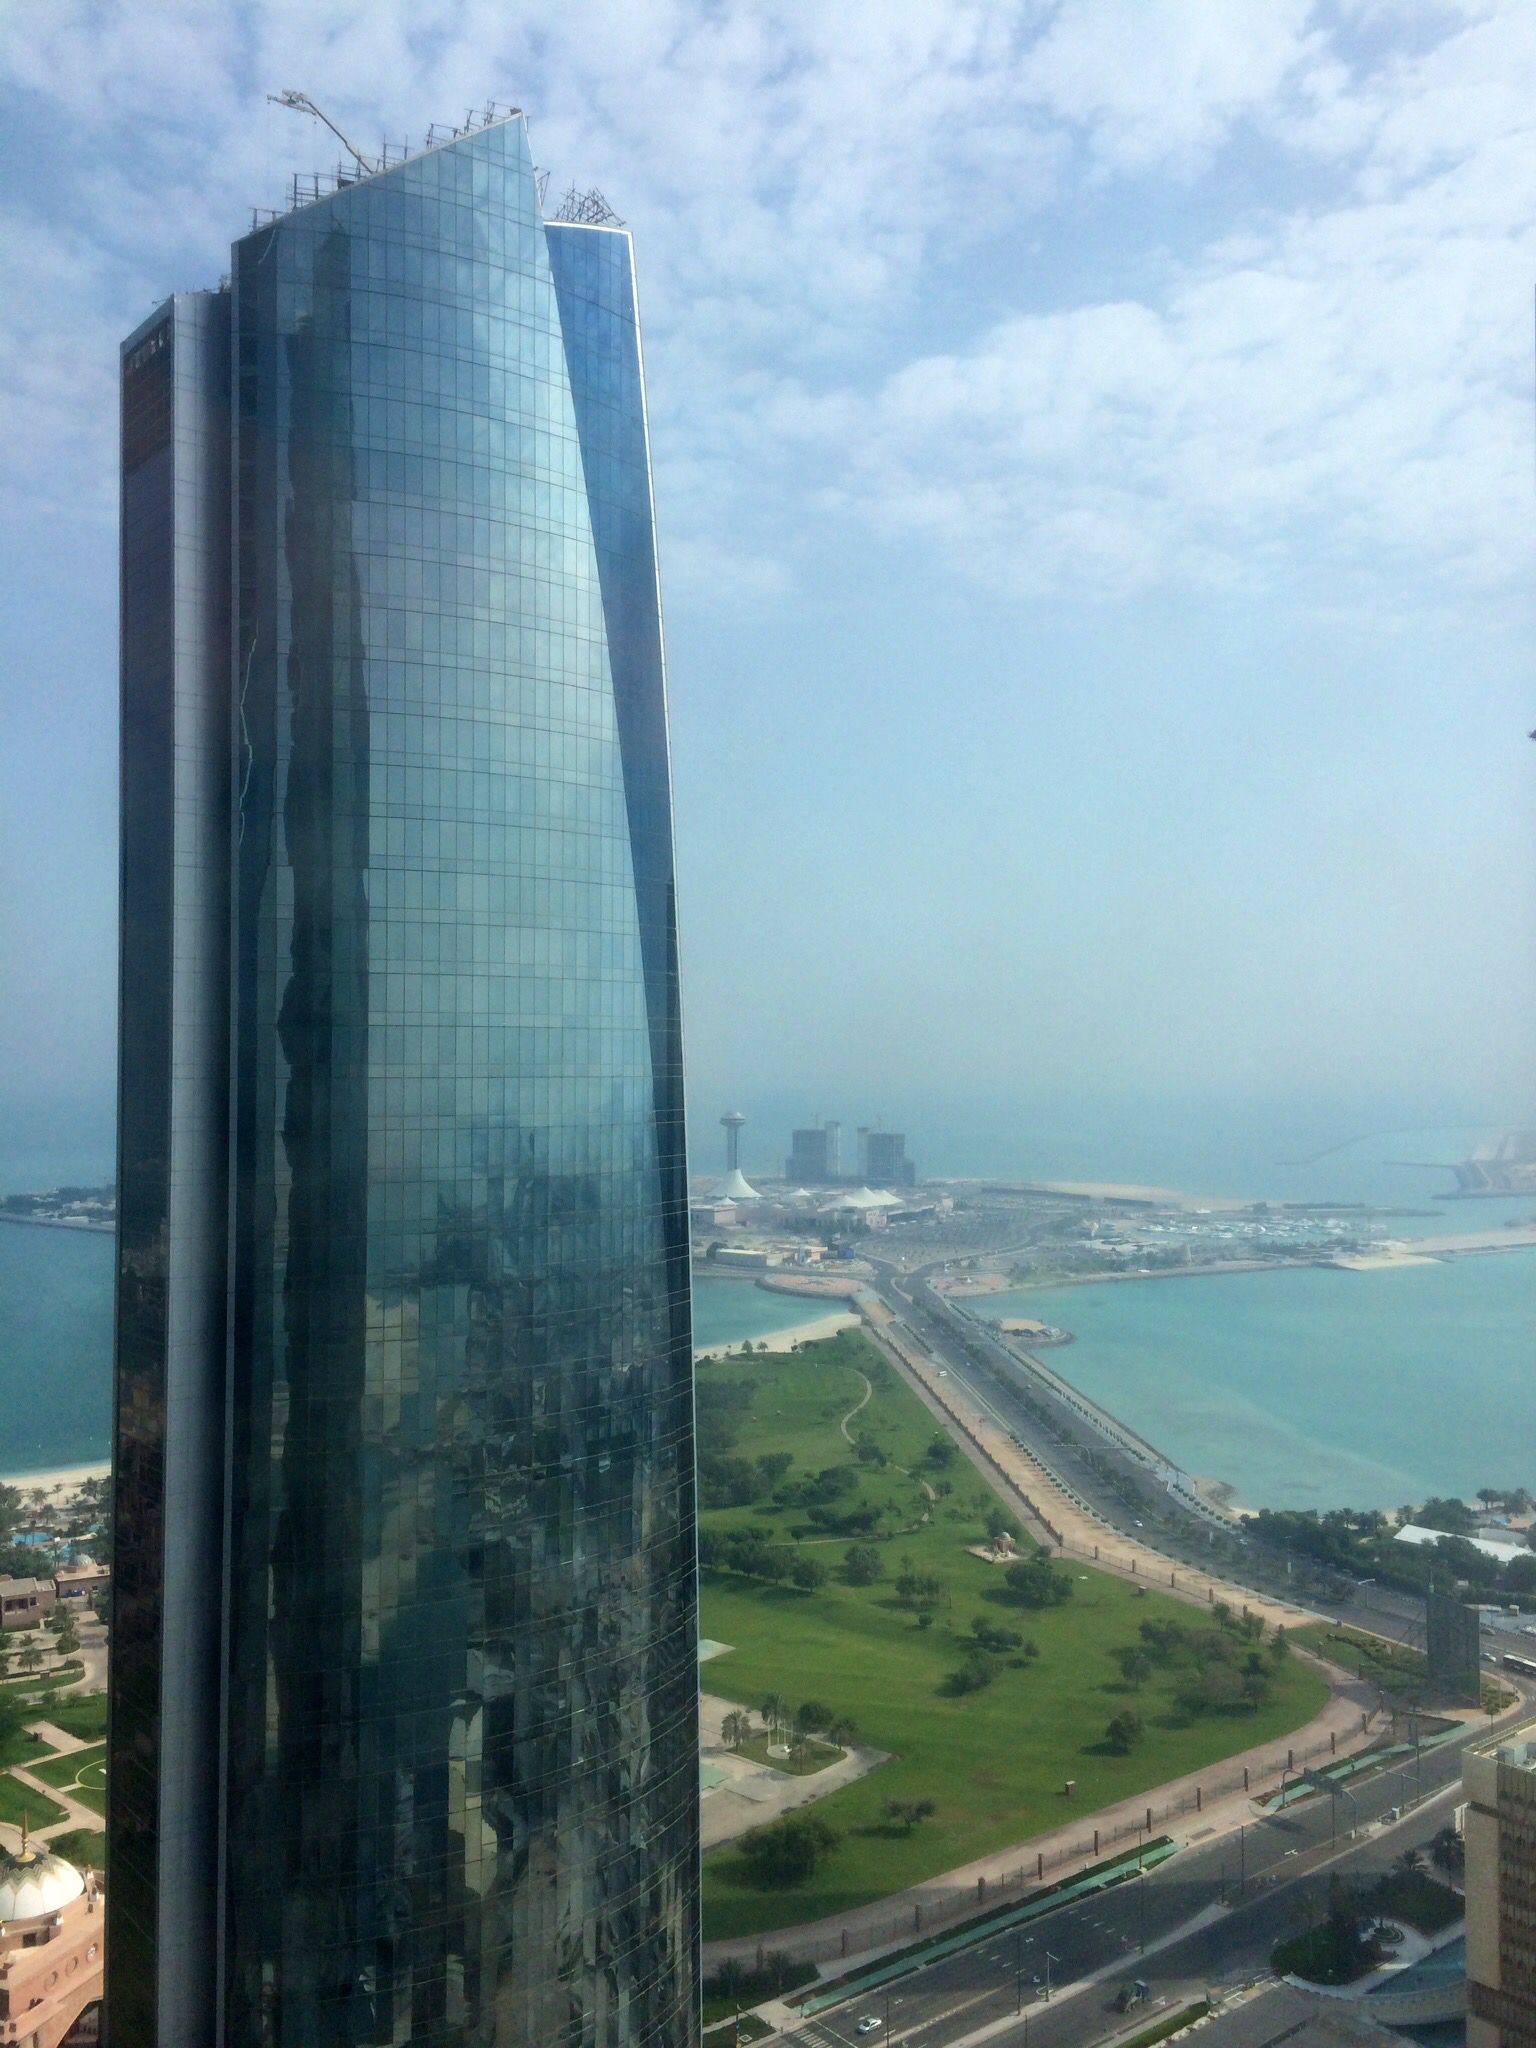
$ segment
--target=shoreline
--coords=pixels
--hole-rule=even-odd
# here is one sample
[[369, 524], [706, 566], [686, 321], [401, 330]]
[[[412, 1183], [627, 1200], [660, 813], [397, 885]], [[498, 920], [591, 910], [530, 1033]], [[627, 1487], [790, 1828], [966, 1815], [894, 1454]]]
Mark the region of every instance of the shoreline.
[[66, 1230], [76, 1234], [93, 1234], [115, 1236], [115, 1224], [66, 1218], [23, 1214], [0, 1210], [0, 1221], [25, 1226]]
[[39, 1487], [51, 1492], [56, 1485], [62, 1487], [66, 1493], [77, 1491], [86, 1480], [110, 1477], [111, 1467], [109, 1460], [46, 1468], [30, 1471], [0, 1473], [0, 1484], [28, 1492]]
[[862, 1317], [845, 1311], [825, 1314], [809, 1321], [755, 1337], [741, 1338], [694, 1349], [695, 1361], [720, 1358], [741, 1353], [743, 1345], [750, 1343], [755, 1351], [783, 1352], [792, 1348], [794, 1344], [820, 1340], [837, 1334], [843, 1329], [860, 1326]]

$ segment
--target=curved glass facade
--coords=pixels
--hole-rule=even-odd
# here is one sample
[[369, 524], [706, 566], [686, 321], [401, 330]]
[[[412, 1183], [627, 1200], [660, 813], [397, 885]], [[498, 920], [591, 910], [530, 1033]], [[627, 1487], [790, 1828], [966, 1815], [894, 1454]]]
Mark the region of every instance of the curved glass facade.
[[228, 2044], [403, 2043], [419, 2048], [684, 2048], [697, 2039], [697, 1691], [690, 1321], [669, 774], [651, 497], [630, 245], [622, 230], [545, 225], [520, 119], [412, 159], [260, 229], [235, 247], [231, 326], [234, 432], [232, 1083], [221, 1923], [217, 2002]]

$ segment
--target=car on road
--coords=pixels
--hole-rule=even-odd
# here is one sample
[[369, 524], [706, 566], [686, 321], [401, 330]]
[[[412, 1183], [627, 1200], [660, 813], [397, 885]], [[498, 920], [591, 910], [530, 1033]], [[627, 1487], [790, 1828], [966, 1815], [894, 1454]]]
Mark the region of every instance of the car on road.
[[1133, 1980], [1121, 1985], [1113, 2003], [1116, 2011], [1125, 2012], [1145, 2001], [1149, 1994], [1149, 1984], [1144, 1980]]
[[880, 2017], [873, 2015], [867, 2015], [860, 2019], [855, 2028], [856, 2035], [862, 2037], [872, 2035], [883, 2030], [883, 2022]]

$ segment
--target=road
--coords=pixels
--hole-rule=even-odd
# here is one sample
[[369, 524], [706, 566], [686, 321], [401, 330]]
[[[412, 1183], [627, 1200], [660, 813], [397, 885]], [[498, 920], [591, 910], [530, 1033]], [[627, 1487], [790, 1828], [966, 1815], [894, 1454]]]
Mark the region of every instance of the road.
[[[874, 1286], [888, 1307], [973, 1401], [1111, 1529], [1184, 1565], [1221, 1576], [1239, 1587], [1301, 1604], [1326, 1617], [1423, 1649], [1423, 1601], [1366, 1582], [1324, 1593], [1304, 1560], [1294, 1570], [1251, 1540], [1222, 1532], [1157, 1481], [1154, 1468], [1131, 1458], [1020, 1365], [1003, 1342], [930, 1289], [926, 1278], [941, 1262], [911, 1272], [877, 1261]], [[1139, 1511], [1117, 1488], [1127, 1478], [1151, 1499]], [[1485, 1648], [1497, 1651], [1498, 1637], [1485, 1631]]]
[[[1120, 1887], [1054, 1911], [1016, 1931], [1003, 1931], [891, 1983], [865, 1990], [796, 2030], [791, 2038], [809, 2048], [841, 2048], [857, 2042], [856, 2023], [869, 2014], [883, 2021], [875, 2041], [941, 2048], [1020, 2010], [1019, 2024], [992, 2037], [1006, 2048], [1085, 2048], [1121, 2023], [1110, 2004], [1121, 1981], [1140, 1977], [1149, 1983], [1152, 2001], [1187, 2002], [1213, 1984], [1242, 1982], [1266, 1969], [1274, 1941], [1315, 1918], [1333, 1872], [1380, 1873], [1407, 1847], [1422, 1847], [1449, 1820], [1460, 1793], [1460, 1743], [1438, 1749], [1354, 1788], [1354, 1799], [1320, 1797], [1202, 1847], [1197, 1840], [1161, 1868]], [[1105, 1981], [1062, 1995], [1065, 1988], [1106, 1969]], [[1413, 1803], [1396, 1823], [1380, 1824], [1383, 1813]], [[1176, 1934], [1203, 1913], [1210, 1924]]]

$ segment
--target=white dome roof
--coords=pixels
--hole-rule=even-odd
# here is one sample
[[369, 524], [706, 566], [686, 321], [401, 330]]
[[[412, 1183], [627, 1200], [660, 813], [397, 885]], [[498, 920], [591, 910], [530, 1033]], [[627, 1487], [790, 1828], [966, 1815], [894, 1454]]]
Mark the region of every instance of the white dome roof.
[[0, 1922], [21, 1921], [56, 1913], [84, 1893], [86, 1881], [73, 1864], [41, 1847], [12, 1855], [0, 1853]]

